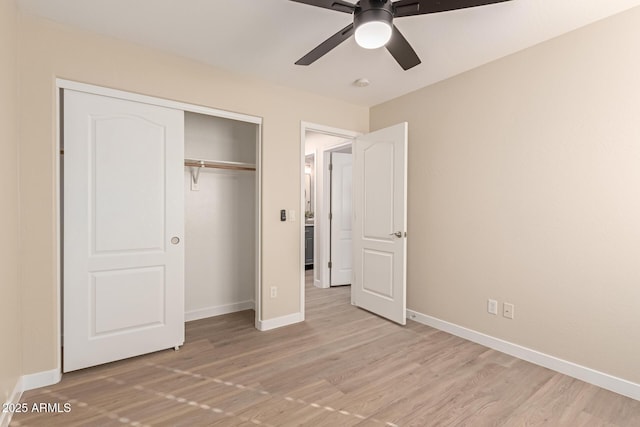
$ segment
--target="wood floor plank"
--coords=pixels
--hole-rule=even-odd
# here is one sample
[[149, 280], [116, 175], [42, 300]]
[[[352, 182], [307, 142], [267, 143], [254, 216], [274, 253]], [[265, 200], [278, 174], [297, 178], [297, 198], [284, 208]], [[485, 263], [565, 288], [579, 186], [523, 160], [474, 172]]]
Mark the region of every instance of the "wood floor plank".
[[311, 287], [311, 273], [307, 271], [306, 322], [267, 332], [259, 332], [254, 327], [253, 311], [245, 311], [187, 323], [185, 344], [179, 351], [167, 350], [66, 374], [58, 385], [24, 393], [22, 403], [71, 404], [70, 413], [33, 413], [15, 414], [11, 425], [16, 427], [33, 426], [254, 426], [273, 427], [306, 426], [349, 427], [515, 426], [622, 427], [640, 426], [640, 402], [630, 399], [411, 321], [403, 328], [350, 305], [350, 287], [323, 289]]

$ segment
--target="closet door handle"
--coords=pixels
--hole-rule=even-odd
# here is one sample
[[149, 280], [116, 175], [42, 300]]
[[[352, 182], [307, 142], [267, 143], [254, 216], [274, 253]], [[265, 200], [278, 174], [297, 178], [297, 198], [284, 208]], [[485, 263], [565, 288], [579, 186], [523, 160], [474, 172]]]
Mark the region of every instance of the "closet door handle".
[[180, 238], [176, 236], [175, 236], [170, 239], [172, 240], [170, 240], [173, 245], [175, 245], [179, 244], [180, 240]]

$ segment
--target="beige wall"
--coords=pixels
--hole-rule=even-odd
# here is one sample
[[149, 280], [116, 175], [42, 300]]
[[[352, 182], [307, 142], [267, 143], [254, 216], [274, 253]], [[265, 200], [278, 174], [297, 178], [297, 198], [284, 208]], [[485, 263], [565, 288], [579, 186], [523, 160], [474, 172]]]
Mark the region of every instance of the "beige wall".
[[[640, 331], [640, 53], [640, 7], [627, 12], [373, 108], [370, 119], [372, 130], [402, 121], [409, 121], [409, 177], [408, 308], [639, 383]], [[486, 314], [487, 297], [515, 303], [515, 320]]]
[[18, 250], [19, 246], [18, 235], [19, 224], [18, 171], [18, 98], [17, 50], [18, 16], [15, 0], [0, 0], [0, 201], [0, 366], [0, 403], [5, 402], [13, 391], [21, 374], [21, 356], [20, 305], [18, 275]]
[[299, 222], [279, 222], [279, 209], [300, 209], [300, 121], [308, 121], [341, 128], [365, 132], [368, 128], [368, 109], [290, 89], [269, 85], [259, 81], [241, 77], [195, 62], [134, 45], [72, 29], [33, 17], [23, 16], [21, 55], [22, 90], [21, 190], [23, 261], [21, 265], [22, 285], [24, 296], [24, 371], [30, 373], [55, 369], [58, 361], [56, 318], [57, 314], [56, 279], [58, 272], [56, 261], [56, 225], [58, 218], [55, 208], [55, 77], [63, 78], [263, 117], [263, 247], [263, 287], [279, 286], [278, 299], [267, 299], [263, 307], [263, 318], [268, 319], [298, 312], [301, 270], [299, 263], [300, 227]]
[[[640, 287], [639, 253], [640, 183], [640, 62], [640, 9], [636, 9], [371, 109], [373, 129], [406, 120], [410, 122], [409, 191], [409, 308], [640, 383], [639, 315]], [[263, 117], [263, 288], [279, 285], [279, 297], [263, 306], [265, 319], [297, 312], [299, 300], [299, 223], [279, 223], [279, 209], [299, 209], [300, 120], [359, 131], [368, 130], [368, 109], [234, 75], [188, 60], [26, 16], [21, 19], [20, 57], [21, 95], [20, 193], [22, 258], [20, 271], [23, 300], [23, 372], [31, 373], [55, 369], [58, 363], [56, 234], [55, 187], [55, 77], [59, 77]], [[18, 223], [16, 98], [15, 47], [16, 22], [14, 1], [0, 0], [0, 142], [3, 152], [0, 158], [0, 226], [5, 237], [0, 242], [0, 278], [4, 294], [0, 301], [0, 397], [12, 388], [21, 372], [17, 272]], [[515, 320], [486, 315], [486, 298], [515, 303]]]

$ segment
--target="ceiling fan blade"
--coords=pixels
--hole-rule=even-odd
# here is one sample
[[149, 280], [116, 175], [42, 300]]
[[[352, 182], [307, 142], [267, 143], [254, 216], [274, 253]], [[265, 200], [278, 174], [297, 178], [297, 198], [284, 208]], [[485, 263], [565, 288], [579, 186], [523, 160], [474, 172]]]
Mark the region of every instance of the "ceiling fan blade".
[[352, 23], [347, 26], [333, 35], [315, 48], [306, 55], [299, 59], [295, 64], [298, 65], [310, 65], [350, 37], [354, 32], [354, 24]]
[[354, 4], [339, 0], [290, 0], [292, 1], [309, 5], [328, 9], [346, 13], [353, 13], [355, 9], [355, 5]]
[[390, 40], [386, 46], [387, 49], [403, 69], [407, 70], [419, 65], [421, 61], [412, 47], [394, 24], [393, 28], [393, 32]]
[[400, 17], [427, 14], [435, 13], [454, 10], [474, 7], [498, 3], [511, 0], [400, 0], [393, 3], [394, 17]]

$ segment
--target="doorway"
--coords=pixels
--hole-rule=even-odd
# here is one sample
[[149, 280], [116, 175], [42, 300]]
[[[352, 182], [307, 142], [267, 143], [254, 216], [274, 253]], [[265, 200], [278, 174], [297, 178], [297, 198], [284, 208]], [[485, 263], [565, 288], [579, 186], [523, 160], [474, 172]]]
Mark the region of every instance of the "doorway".
[[[352, 145], [353, 162], [350, 172], [352, 183], [353, 212], [349, 215], [353, 223], [351, 255], [354, 259], [351, 275], [351, 304], [403, 325], [406, 323], [406, 287], [407, 167], [408, 123], [402, 123], [362, 135], [351, 132], [302, 122], [301, 130], [300, 180], [301, 184], [301, 212], [307, 204], [305, 197], [305, 155], [313, 154], [315, 159], [314, 202], [314, 266], [313, 287], [330, 287], [329, 248], [329, 237], [325, 241], [326, 230], [330, 230], [326, 188], [318, 185], [320, 173], [326, 172], [324, 162], [327, 152], [339, 152], [342, 145]], [[333, 139], [334, 145], [329, 142], [319, 148], [312, 149], [310, 142], [318, 134], [318, 138], [334, 137], [342, 138], [342, 143]], [[300, 289], [300, 307], [304, 319], [305, 297], [305, 269], [301, 268]], [[305, 263], [305, 233], [301, 232], [300, 266]]]
[[305, 301], [305, 281], [310, 286], [317, 288], [329, 288], [331, 284], [331, 270], [328, 263], [332, 261], [331, 254], [331, 221], [329, 217], [331, 199], [329, 166], [332, 152], [350, 152], [353, 139], [359, 134], [356, 132], [303, 122], [301, 126], [301, 199], [302, 203], [301, 212], [305, 212], [305, 221], [301, 221], [301, 279], [301, 306], [304, 311]]

